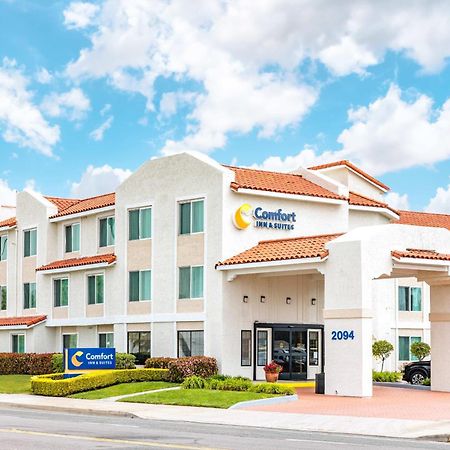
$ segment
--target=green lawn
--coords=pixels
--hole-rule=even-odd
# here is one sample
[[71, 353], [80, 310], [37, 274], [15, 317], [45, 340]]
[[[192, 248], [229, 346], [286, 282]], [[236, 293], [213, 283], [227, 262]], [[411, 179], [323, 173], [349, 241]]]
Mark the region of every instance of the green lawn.
[[124, 402], [162, 404], [171, 405], [192, 406], [222, 408], [227, 408], [239, 402], [274, 397], [274, 395], [262, 394], [250, 392], [228, 391], [190, 389], [183, 389], [179, 390], [155, 393], [151, 393], [120, 400]]
[[31, 388], [30, 381], [30, 375], [0, 375], [0, 393], [30, 393]]
[[178, 386], [177, 384], [166, 382], [136, 382], [134, 383], [123, 383], [92, 391], [83, 392], [71, 395], [72, 398], [91, 399], [100, 399], [141, 392], [172, 387]]

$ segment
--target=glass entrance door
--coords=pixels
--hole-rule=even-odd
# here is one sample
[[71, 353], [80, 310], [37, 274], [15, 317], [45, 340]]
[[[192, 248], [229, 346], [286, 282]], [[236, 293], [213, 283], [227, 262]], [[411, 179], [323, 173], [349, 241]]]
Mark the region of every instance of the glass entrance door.
[[306, 379], [307, 373], [307, 330], [288, 328], [273, 328], [273, 360], [282, 366], [283, 370], [279, 378], [282, 379]]

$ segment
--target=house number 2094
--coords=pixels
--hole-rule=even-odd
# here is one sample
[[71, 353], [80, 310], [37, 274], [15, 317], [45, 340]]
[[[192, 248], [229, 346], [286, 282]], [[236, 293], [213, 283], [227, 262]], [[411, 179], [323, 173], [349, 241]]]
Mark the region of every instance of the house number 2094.
[[332, 340], [353, 340], [354, 338], [354, 330], [349, 330], [351, 331], [344, 330], [346, 331], [333, 331], [331, 332], [332, 336]]

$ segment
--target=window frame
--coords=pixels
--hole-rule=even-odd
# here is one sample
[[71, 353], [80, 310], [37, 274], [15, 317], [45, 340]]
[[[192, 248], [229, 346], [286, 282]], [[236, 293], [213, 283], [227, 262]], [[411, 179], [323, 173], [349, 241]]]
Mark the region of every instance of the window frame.
[[[64, 253], [73, 253], [80, 252], [81, 250], [81, 222], [73, 222], [73, 223], [65, 225], [64, 226]], [[78, 226], [78, 242], [79, 246], [78, 250], [73, 248], [74, 236], [74, 226]], [[72, 249], [68, 250], [67, 245], [68, 245], [67, 236], [67, 231], [70, 227], [71, 241], [71, 248]]]
[[[146, 354], [146, 352], [141, 352], [141, 334], [146, 333], [150, 334], [149, 335], [149, 350], [148, 354], [150, 358], [151, 357], [152, 343], [152, 332], [149, 330], [141, 330], [139, 331], [127, 331], [127, 353], [136, 354]], [[137, 353], [135, 352], [131, 352], [130, 349], [130, 334], [132, 334], [133, 333], [139, 333], [139, 348]]]
[[[79, 340], [79, 333], [77, 332], [74, 333], [62, 333], [62, 345], [63, 353], [66, 348], [78, 348]], [[75, 336], [76, 338], [76, 345], [73, 347], [64, 347], [64, 337], [67, 336]]]
[[[0, 288], [0, 311], [7, 311], [8, 305], [8, 292], [7, 285], [1, 285]], [[6, 292], [5, 297], [5, 308], [3, 308], [3, 291], [5, 291]]]
[[[246, 330], [241, 330], [241, 338], [240, 342], [241, 346], [241, 364], [240, 362], [241, 367], [251, 367], [252, 365], [252, 346], [253, 346], [252, 342], [253, 334], [251, 329], [244, 329]], [[245, 333], [249, 333], [249, 343], [250, 347], [249, 349], [248, 364], [243, 362], [244, 360], [243, 355], [243, 351], [244, 347], [243, 342], [244, 342], [243, 338]]]
[[[205, 295], [205, 272], [204, 265], [193, 265], [189, 266], [182, 266], [178, 267], [178, 300], [195, 300], [204, 299]], [[203, 270], [202, 277], [203, 278], [202, 287], [202, 294], [200, 297], [196, 297], [192, 296], [193, 276], [193, 268], [200, 268], [200, 266]], [[181, 297], [180, 289], [181, 285], [180, 280], [181, 282], [181, 269], [189, 269], [189, 297]]]
[[[414, 359], [411, 353], [411, 347], [412, 343], [417, 342], [423, 342], [422, 337], [418, 336], [398, 336], [398, 358], [399, 362], [409, 362], [418, 361], [418, 359], [414, 357]], [[408, 339], [408, 358], [410, 359], [401, 359], [400, 356], [400, 340], [403, 339]]]
[[[24, 310], [35, 309], [37, 305], [37, 287], [36, 282], [26, 282], [28, 283], [23, 283], [23, 308]], [[34, 284], [34, 305], [33, 307], [31, 302], [30, 304], [30, 297], [31, 299], [30, 292], [30, 286]], [[26, 286], [28, 286], [29, 291], [28, 292], [28, 306], [26, 306], [25, 299]]]
[[[114, 332], [112, 331], [110, 332], [98, 332], [98, 348], [115, 348], [114, 337]], [[112, 335], [112, 345], [111, 347], [107, 346], [102, 346], [100, 341], [101, 337], [100, 339], [101, 336], [105, 336], [108, 335]]]
[[[268, 330], [257, 330], [256, 341], [256, 362], [258, 367], [262, 367], [266, 365], [268, 363], [269, 359], [268, 350], [269, 352], [269, 335]], [[260, 357], [259, 359], [260, 349], [260, 341], [259, 336], [261, 335], [265, 335], [265, 347], [264, 352], [265, 352], [264, 356], [265, 360], [263, 363], [260, 363]]]
[[[11, 333], [11, 353], [25, 354], [26, 352], [26, 333]], [[18, 337], [16, 338], [19, 339], [19, 337], [23, 337], [23, 352], [18, 352], [20, 351], [15, 352], [14, 349], [14, 337]], [[19, 348], [19, 341], [17, 341], [18, 350]]]
[[[151, 301], [153, 296], [152, 295], [153, 286], [152, 279], [152, 269], [143, 269], [141, 270], [136, 270], [128, 271], [128, 302], [131, 303], [142, 302], [146, 302]], [[142, 275], [145, 271], [150, 273], [150, 291], [149, 289], [150, 298], [146, 299], [142, 299]], [[132, 300], [131, 297], [131, 274], [134, 273], [138, 273], [139, 275], [138, 280], [139, 284], [138, 289], [138, 299], [136, 300]]]
[[[100, 217], [98, 220], [98, 248], [106, 248], [115, 246], [115, 233], [116, 229], [115, 225], [115, 215], [109, 215], [111, 216]], [[110, 234], [108, 224], [109, 219], [114, 219], [114, 235], [113, 242], [112, 244], [108, 244], [109, 240], [108, 241], [108, 237]], [[101, 243], [101, 225], [102, 221], [106, 221], [106, 245], [102, 246]]]
[[[68, 307], [69, 306], [70, 288], [69, 276], [64, 276], [62, 277], [58, 277], [52, 278], [53, 307], [56, 308]], [[67, 304], [61, 304], [62, 295], [62, 283], [63, 279], [67, 281]], [[58, 280], [60, 282], [60, 303], [58, 306], [56, 303], [56, 287], [55, 285]]]
[[[416, 286], [398, 286], [398, 312], [414, 312], [419, 313], [423, 312], [423, 288]], [[413, 310], [413, 289], [419, 290], [420, 294], [420, 310]], [[406, 309], [400, 309], [400, 291], [405, 289], [406, 293]]]
[[[37, 227], [33, 227], [22, 231], [24, 232], [23, 233], [23, 257], [28, 257], [37, 256], [38, 245], [37, 244]], [[35, 253], [31, 254], [31, 233], [35, 232]], [[29, 241], [29, 248], [28, 250], [29, 254], [25, 254], [27, 253], [27, 248], [25, 244], [26, 240], [26, 235], [28, 232], [30, 236]]]
[[[128, 208], [128, 218], [127, 216], [128, 224], [128, 241], [137, 241], [148, 240], [152, 239], [153, 233], [153, 208], [152, 204], [147, 206], [134, 207]], [[130, 224], [130, 212], [139, 210], [139, 219], [138, 221], [139, 225], [138, 234], [138, 238], [134, 239], [130, 239], [130, 233], [131, 229]], [[141, 211], [146, 209], [150, 210], [150, 237], [142, 237], [142, 232]]]
[[[1, 235], [0, 236], [0, 261], [7, 261], [8, 259], [8, 244], [9, 240], [8, 238], [8, 234], [3, 234]], [[5, 242], [3, 247], [4, 251], [3, 253], [2, 251], [2, 242]], [[4, 252], [4, 255], [5, 253], [5, 257], [2, 256]]]
[[[183, 357], [200, 356], [204, 356], [205, 352], [204, 344], [205, 340], [205, 335], [204, 330], [177, 330], [177, 356], [178, 358]], [[192, 333], [201, 333], [203, 336], [203, 349], [202, 354], [198, 355], [192, 355]], [[190, 355], [186, 355], [180, 356], [180, 334], [183, 333], [190, 333], [189, 341]]]
[[[201, 197], [194, 199], [186, 200], [182, 200], [178, 202], [179, 207], [178, 208], [178, 235], [183, 236], [200, 234], [205, 233], [205, 197]], [[203, 203], [203, 222], [201, 231], [193, 231], [193, 203]], [[190, 204], [189, 215], [189, 232], [182, 233], [182, 216], [181, 211], [183, 206], [181, 205]]]
[[[87, 304], [88, 306], [95, 305], [101, 305], [105, 304], [106, 296], [105, 297], [106, 289], [106, 277], [104, 272], [96, 272], [98, 273], [94, 273], [86, 274], [86, 276]], [[90, 303], [89, 300], [89, 278], [91, 277], [95, 277], [95, 278], [102, 276], [103, 278], [103, 301], [98, 303], [97, 298], [97, 283], [95, 279], [95, 293], [94, 295], [95, 299], [94, 303]]]

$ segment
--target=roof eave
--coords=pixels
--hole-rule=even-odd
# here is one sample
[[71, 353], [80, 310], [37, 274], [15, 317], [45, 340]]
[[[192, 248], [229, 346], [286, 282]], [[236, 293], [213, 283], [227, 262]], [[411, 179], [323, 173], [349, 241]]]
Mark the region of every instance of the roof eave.
[[57, 274], [71, 272], [87, 270], [94, 270], [113, 266], [117, 262], [115, 261], [111, 262], [105, 262], [93, 264], [84, 264], [54, 269], [45, 269], [37, 268], [35, 271], [44, 274]]

